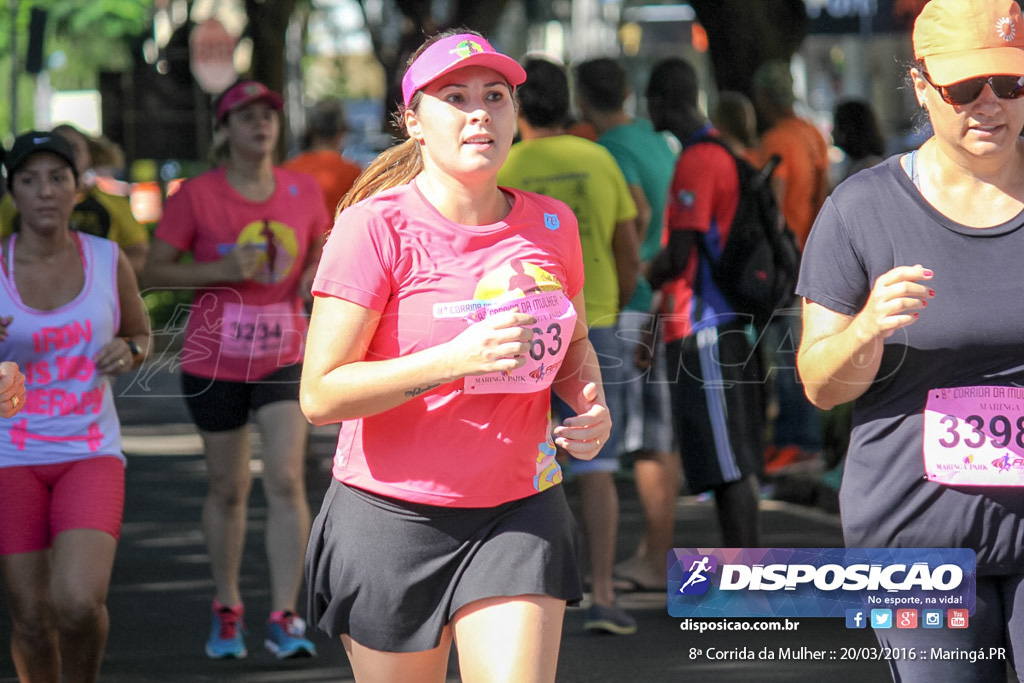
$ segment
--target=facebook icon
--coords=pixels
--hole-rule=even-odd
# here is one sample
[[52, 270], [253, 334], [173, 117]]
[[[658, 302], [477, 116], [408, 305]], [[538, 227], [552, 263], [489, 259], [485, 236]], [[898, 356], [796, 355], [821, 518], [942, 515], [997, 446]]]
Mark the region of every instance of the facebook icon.
[[867, 619], [864, 610], [852, 609], [846, 609], [846, 627], [849, 628], [862, 629], [866, 628]]

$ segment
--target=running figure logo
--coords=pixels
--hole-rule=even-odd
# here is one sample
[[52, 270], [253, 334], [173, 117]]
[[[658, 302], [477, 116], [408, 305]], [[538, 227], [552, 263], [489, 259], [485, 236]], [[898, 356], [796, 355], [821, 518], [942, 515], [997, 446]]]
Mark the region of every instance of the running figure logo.
[[708, 574], [717, 572], [717, 557], [710, 555], [691, 555], [680, 558], [680, 564], [688, 573], [677, 593], [684, 595], [700, 595], [706, 593], [710, 585]]
[[472, 40], [465, 40], [461, 42], [452, 50], [449, 52], [456, 54], [460, 60], [468, 57], [476, 53], [480, 53], [484, 51], [480, 43]]

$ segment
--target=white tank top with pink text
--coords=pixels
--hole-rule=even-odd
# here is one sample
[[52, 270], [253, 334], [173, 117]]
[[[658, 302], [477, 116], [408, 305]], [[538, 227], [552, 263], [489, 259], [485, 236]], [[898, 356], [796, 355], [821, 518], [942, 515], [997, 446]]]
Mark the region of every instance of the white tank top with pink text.
[[118, 246], [109, 240], [75, 232], [72, 236], [77, 240], [85, 273], [84, 286], [74, 299], [54, 310], [46, 311], [31, 308], [24, 303], [16, 288], [13, 253], [16, 234], [4, 248], [5, 271], [0, 276], [0, 316], [11, 316], [6, 340], [0, 343], [0, 360], [16, 361], [26, 377], [26, 397], [24, 409], [11, 419], [0, 419], [0, 467], [59, 463], [101, 455], [111, 455], [123, 459], [119, 423], [113, 401], [111, 378], [98, 372], [93, 360], [101, 348], [113, 339], [121, 323], [117, 284]]

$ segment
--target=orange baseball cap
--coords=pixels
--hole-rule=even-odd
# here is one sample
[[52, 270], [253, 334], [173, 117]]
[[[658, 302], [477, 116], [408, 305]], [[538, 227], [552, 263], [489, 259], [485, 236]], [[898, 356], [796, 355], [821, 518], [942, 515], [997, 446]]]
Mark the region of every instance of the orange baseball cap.
[[913, 42], [915, 58], [923, 61], [930, 77], [936, 85], [948, 85], [978, 76], [997, 75], [1024, 75], [1024, 20], [1019, 5], [1014, 0], [930, 0], [916, 19], [913, 32]]

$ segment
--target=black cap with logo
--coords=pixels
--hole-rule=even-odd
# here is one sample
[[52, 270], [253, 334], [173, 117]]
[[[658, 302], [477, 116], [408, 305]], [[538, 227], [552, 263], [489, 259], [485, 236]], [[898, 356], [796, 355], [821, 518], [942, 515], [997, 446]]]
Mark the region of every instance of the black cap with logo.
[[56, 154], [65, 160], [71, 168], [77, 184], [78, 172], [76, 168], [74, 151], [70, 143], [60, 136], [51, 132], [41, 131], [29, 131], [18, 136], [4, 158], [8, 189], [12, 185], [14, 174], [33, 154], [40, 152], [50, 152]]

